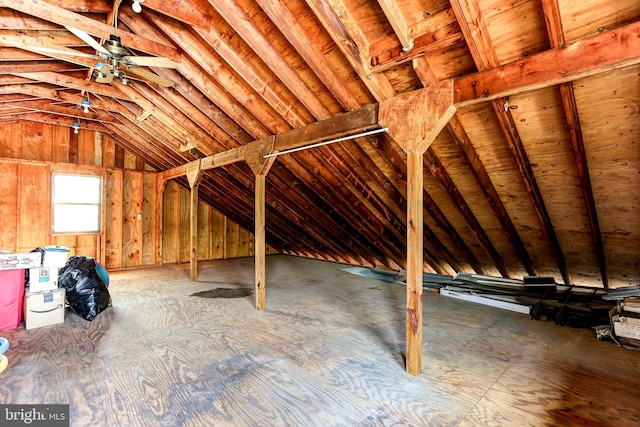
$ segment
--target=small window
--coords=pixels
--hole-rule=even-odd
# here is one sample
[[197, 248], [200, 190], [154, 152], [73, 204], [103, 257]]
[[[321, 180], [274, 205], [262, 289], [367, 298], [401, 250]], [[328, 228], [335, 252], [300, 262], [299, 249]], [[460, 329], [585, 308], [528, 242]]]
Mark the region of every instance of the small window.
[[96, 176], [53, 174], [53, 193], [52, 198], [53, 208], [52, 229], [53, 233], [100, 233], [101, 191], [101, 177]]

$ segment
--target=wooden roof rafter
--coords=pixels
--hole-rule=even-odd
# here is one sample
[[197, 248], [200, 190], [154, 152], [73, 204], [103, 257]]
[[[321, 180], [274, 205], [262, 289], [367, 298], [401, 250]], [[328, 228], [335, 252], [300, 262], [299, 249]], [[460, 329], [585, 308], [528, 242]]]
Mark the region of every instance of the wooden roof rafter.
[[[608, 288], [608, 279], [606, 259], [591, 182], [580, 122], [572, 82], [567, 82], [559, 85], [565, 116], [567, 123], [576, 165], [588, 220], [598, 262], [603, 288]], [[558, 0], [543, 0], [542, 5], [550, 43], [552, 48], [561, 48], [566, 45], [562, 25], [562, 20], [559, 9]]]
[[[559, 269], [565, 283], [572, 283], [563, 252], [531, 168], [528, 159], [509, 109], [503, 106], [509, 101], [505, 98], [499, 98], [492, 101], [492, 106], [507, 142], [513, 154], [530, 197], [534, 210], [540, 221], [544, 233], [549, 239], [555, 254]], [[487, 26], [473, 2], [465, 0], [452, 0], [451, 4], [461, 26], [462, 32], [470, 48], [471, 54], [479, 71], [484, 71], [495, 68], [501, 65], [492, 43]], [[493, 206], [521, 261], [530, 275], [536, 275], [536, 270], [525, 246], [504, 207], [495, 189], [487, 196], [492, 198]], [[491, 183], [482, 166], [479, 162], [474, 162], [474, 169], [485, 185]], [[466, 151], [472, 150], [470, 144], [464, 144]], [[471, 158], [477, 157], [476, 153], [471, 153]]]

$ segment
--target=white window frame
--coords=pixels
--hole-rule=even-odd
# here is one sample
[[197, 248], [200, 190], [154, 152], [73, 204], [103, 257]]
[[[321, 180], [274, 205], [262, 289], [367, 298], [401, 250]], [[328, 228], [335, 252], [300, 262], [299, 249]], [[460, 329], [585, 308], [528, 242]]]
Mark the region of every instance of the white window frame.
[[[51, 184], [51, 229], [53, 235], [68, 234], [100, 234], [102, 229], [103, 177], [98, 175], [58, 172], [53, 172]], [[84, 178], [92, 180], [97, 180], [97, 188], [98, 194], [90, 198], [92, 200], [84, 201], [80, 198], [68, 197], [71, 195], [77, 194], [77, 188], [75, 193], [73, 188], [66, 191], [62, 194], [56, 194], [56, 185], [62, 185], [60, 181], [56, 184], [57, 177], [67, 177], [71, 179], [80, 179]], [[90, 211], [92, 215], [97, 213], [95, 228], [91, 227], [84, 228], [80, 227], [76, 228], [70, 228], [56, 222], [56, 214], [60, 215], [60, 211], [66, 211], [67, 215], [75, 210], [81, 210]], [[95, 182], [91, 185], [95, 187]], [[78, 214], [73, 217], [77, 218]]]

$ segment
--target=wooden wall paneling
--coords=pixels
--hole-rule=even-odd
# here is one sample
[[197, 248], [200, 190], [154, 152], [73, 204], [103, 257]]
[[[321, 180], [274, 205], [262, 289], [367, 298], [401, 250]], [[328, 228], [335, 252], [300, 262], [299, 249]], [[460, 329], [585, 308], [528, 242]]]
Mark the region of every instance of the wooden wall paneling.
[[28, 252], [37, 247], [49, 244], [49, 237], [51, 233], [51, 210], [50, 206], [51, 200], [51, 172], [49, 166], [42, 167], [38, 165], [20, 164], [18, 168], [18, 242], [16, 250], [20, 252]]
[[122, 249], [122, 262], [125, 267], [133, 267], [142, 265], [142, 221], [143, 187], [143, 175], [142, 173], [125, 170], [123, 174], [123, 193], [122, 238], [123, 242]]
[[22, 123], [18, 123], [16, 124], [3, 124], [0, 128], [0, 157], [11, 158], [19, 158], [21, 151], [21, 131]]
[[610, 288], [623, 286], [638, 285], [640, 249], [637, 238], [640, 234], [640, 151], [637, 129], [640, 122], [640, 64], [612, 72], [579, 80], [574, 83], [576, 103], [579, 112], [585, 151], [606, 259]]
[[119, 168], [124, 168], [124, 163], [125, 151], [123, 147], [117, 144], [115, 146], [115, 150], [114, 167]]
[[157, 225], [158, 221], [156, 213], [157, 198], [156, 177], [156, 173], [143, 173], [143, 189], [142, 212], [142, 265], [155, 265], [157, 252], [155, 247], [156, 241]]
[[94, 144], [95, 153], [94, 154], [94, 160], [93, 164], [97, 166], [103, 165], [103, 140], [104, 138], [102, 132], [94, 132], [95, 139]]
[[[18, 185], [18, 165], [9, 163], [0, 163], [0, 198], [0, 218], [2, 219], [0, 237], [0, 250], [5, 251], [15, 251], [17, 247], [18, 201], [18, 194], [19, 190]], [[0, 135], [3, 131], [2, 126], [0, 126]]]
[[81, 234], [76, 236], [76, 245], [75, 254], [83, 256], [92, 257], [99, 261], [99, 244], [100, 242], [99, 235], [95, 234]]
[[177, 183], [169, 180], [164, 191], [163, 204], [162, 241], [162, 263], [175, 263], [179, 262], [180, 230], [180, 193], [181, 189]]
[[191, 196], [190, 192], [180, 187], [179, 198], [179, 242], [178, 246], [179, 252], [179, 262], [188, 262], [190, 259], [190, 248], [189, 244], [190, 240], [190, 214]]
[[113, 139], [107, 137], [103, 137], [102, 144], [103, 162], [103, 166], [108, 167], [115, 167], [115, 159], [116, 145]]
[[238, 258], [238, 240], [239, 228], [238, 224], [232, 222], [227, 220], [226, 223], [226, 231], [225, 258]]
[[254, 247], [253, 242], [254, 244], [253, 234], [247, 230], [243, 228], [239, 227], [238, 234], [238, 257], [246, 257], [253, 256], [254, 252]]
[[224, 259], [226, 251], [226, 216], [212, 208], [211, 219], [212, 246], [211, 259]]
[[60, 126], [54, 126], [51, 133], [52, 141], [51, 161], [55, 163], [69, 163], [69, 153], [70, 131], [68, 128]]
[[197, 222], [198, 226], [198, 254], [197, 256], [199, 260], [206, 260], [211, 259], [211, 247], [212, 237], [211, 220], [210, 222], [212, 208], [207, 204], [200, 202], [198, 209], [198, 218]]
[[24, 123], [22, 129], [22, 149], [21, 158], [27, 160], [51, 161], [52, 145], [52, 138], [53, 126], [48, 124], [38, 123]]
[[[77, 242], [76, 235], [53, 235], [52, 238], [51, 244], [56, 245], [63, 246], [69, 249], [69, 257], [76, 255], [77, 253], [76, 249], [78, 245]], [[84, 255], [83, 253], [79, 255]]]
[[78, 151], [77, 162], [78, 164], [95, 165], [96, 140], [95, 135], [95, 131], [81, 130], [78, 135]]
[[123, 172], [119, 170], [109, 169], [106, 175], [105, 191], [107, 200], [105, 212], [106, 217], [105, 238], [105, 268], [120, 268], [122, 265], [122, 228]]
[[136, 169], [137, 162], [137, 158], [134, 154], [129, 151], [125, 150], [124, 155], [124, 168], [129, 169]]

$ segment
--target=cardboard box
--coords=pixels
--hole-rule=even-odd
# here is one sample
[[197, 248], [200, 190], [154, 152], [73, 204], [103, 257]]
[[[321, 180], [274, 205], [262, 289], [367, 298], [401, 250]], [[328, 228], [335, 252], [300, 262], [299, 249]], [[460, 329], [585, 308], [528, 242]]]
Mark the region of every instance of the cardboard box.
[[58, 267], [41, 267], [39, 268], [33, 268], [29, 269], [29, 292], [37, 292], [55, 289], [58, 287]]
[[640, 340], [640, 326], [627, 323], [628, 322], [613, 321], [614, 331], [617, 336], [622, 337]]
[[6, 254], [0, 254], [0, 270], [4, 270], [23, 269], [40, 267], [42, 261], [40, 252], [33, 252], [29, 253], [25, 253], [21, 254], [16, 253]]
[[63, 323], [65, 315], [65, 288], [58, 288], [53, 290], [40, 292], [29, 292], [25, 293], [24, 308], [25, 328], [30, 329], [57, 324]]
[[45, 249], [44, 254], [42, 265], [44, 267], [56, 267], [60, 268], [65, 266], [69, 253], [69, 249], [65, 247], [61, 246], [47, 246], [43, 249]]

